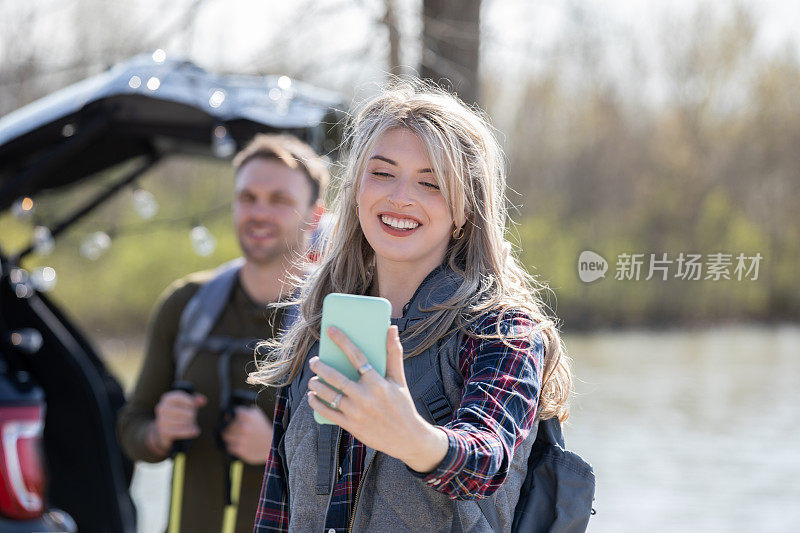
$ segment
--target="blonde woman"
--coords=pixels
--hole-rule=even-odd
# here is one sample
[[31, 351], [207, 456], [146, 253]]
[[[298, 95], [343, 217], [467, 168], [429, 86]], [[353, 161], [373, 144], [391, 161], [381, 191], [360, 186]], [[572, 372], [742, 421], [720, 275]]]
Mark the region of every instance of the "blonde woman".
[[[571, 376], [554, 322], [546, 316], [537, 295], [539, 289], [517, 261], [504, 237], [506, 220], [503, 155], [486, 120], [453, 96], [420, 83], [398, 82], [365, 103], [351, 118], [342, 180], [334, 208], [337, 221], [319, 269], [302, 286], [299, 317], [249, 379], [254, 383], [282, 384], [277, 401], [271, 457], [267, 465], [254, 531], [491, 531], [489, 521], [473, 501], [491, 496], [503, 531], [510, 528], [533, 439], [531, 431], [537, 419], [566, 418]], [[388, 361], [385, 379], [372, 369], [357, 347], [340, 330], [327, 331], [360, 371], [361, 379], [352, 382], [317, 358], [322, 299], [331, 292], [385, 297], [392, 304], [392, 323], [387, 340]], [[439, 379], [429, 380], [430, 370], [418, 367], [425, 353]], [[320, 426], [313, 419], [314, 410], [338, 425]]]

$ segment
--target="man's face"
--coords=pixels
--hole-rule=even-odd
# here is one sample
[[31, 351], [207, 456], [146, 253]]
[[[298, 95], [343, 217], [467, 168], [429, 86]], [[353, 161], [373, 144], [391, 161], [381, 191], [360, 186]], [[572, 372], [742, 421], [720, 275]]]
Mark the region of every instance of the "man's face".
[[257, 264], [267, 264], [285, 259], [292, 259], [305, 252], [307, 245], [306, 233], [313, 229], [315, 222], [315, 206], [311, 199], [312, 187], [303, 171], [299, 169], [292, 169], [277, 159], [254, 158], [241, 167], [237, 175], [233, 205], [233, 221], [240, 245], [246, 259]]

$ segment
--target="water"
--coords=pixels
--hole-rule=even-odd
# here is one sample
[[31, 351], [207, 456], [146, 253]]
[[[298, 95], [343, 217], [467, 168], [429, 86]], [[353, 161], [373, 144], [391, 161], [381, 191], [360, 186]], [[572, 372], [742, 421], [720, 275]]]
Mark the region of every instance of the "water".
[[[577, 379], [572, 416], [564, 431], [568, 446], [592, 462], [598, 481], [595, 505], [597, 513], [590, 522], [590, 532], [791, 532], [800, 530], [800, 326], [766, 327], [733, 326], [693, 331], [615, 331], [568, 336], [566, 340]], [[168, 462], [137, 467], [132, 493], [140, 512], [139, 532], [162, 531], [166, 524], [170, 466]]]
[[731, 327], [690, 332], [612, 332], [568, 337], [567, 342], [579, 381], [570, 425], [564, 430], [568, 445], [593, 462], [598, 480], [595, 506], [598, 512], [591, 522], [590, 532], [690, 531], [703, 532], [799, 531], [800, 522], [800, 327]]

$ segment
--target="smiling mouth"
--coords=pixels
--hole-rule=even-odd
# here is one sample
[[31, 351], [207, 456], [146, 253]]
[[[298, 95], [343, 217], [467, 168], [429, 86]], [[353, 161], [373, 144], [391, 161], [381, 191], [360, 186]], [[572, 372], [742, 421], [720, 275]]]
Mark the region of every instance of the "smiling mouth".
[[276, 233], [275, 228], [271, 227], [259, 227], [255, 228], [251, 227], [246, 231], [246, 235], [252, 238], [257, 239], [263, 239], [267, 238], [274, 237]]
[[409, 231], [415, 229], [420, 226], [420, 223], [415, 220], [404, 218], [397, 218], [386, 215], [380, 215], [379, 217], [382, 223], [387, 226], [396, 230], [403, 231]]

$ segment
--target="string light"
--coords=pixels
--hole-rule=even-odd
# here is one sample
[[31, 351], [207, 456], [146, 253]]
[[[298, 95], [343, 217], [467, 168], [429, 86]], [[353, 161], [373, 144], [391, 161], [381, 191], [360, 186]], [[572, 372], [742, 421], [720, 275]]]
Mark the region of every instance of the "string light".
[[13, 214], [17, 219], [21, 220], [25, 220], [30, 218], [35, 211], [35, 205], [31, 197], [24, 197], [19, 199], [13, 204], [12, 209]]
[[9, 273], [9, 280], [11, 281], [15, 295], [19, 298], [27, 298], [33, 295], [34, 291], [32, 286], [30, 285], [30, 281], [27, 273], [24, 269], [18, 268], [12, 268]]
[[37, 353], [40, 349], [43, 343], [43, 338], [41, 332], [33, 328], [24, 328], [13, 331], [10, 335], [11, 345], [29, 355]]
[[[96, 231], [84, 236], [77, 247], [80, 255], [89, 260], [94, 261], [98, 260], [110, 249], [114, 237], [122, 234], [136, 234], [153, 227], [166, 225], [173, 226], [184, 221], [191, 221], [190, 240], [193, 251], [200, 256], [207, 257], [213, 254], [217, 247], [217, 240], [208, 228], [199, 221], [230, 211], [230, 202], [224, 202], [201, 213], [169, 219], [150, 220], [159, 212], [159, 204], [152, 193], [140, 187], [134, 181], [131, 200], [132, 206], [137, 215], [146, 222], [130, 225], [110, 231]], [[17, 285], [15, 291], [18, 297], [23, 298], [33, 295], [34, 287], [44, 292], [54, 289], [57, 279], [56, 271], [51, 267], [43, 267], [28, 275], [23, 269], [16, 269], [11, 272], [11, 281]], [[55, 240], [50, 229], [43, 225], [34, 225], [32, 249], [38, 256], [46, 256], [52, 253], [55, 247]], [[13, 204], [13, 213], [18, 219], [30, 218], [37, 205], [31, 197], [22, 197]], [[230, 137], [225, 127], [220, 125], [215, 132], [223, 138]]]
[[32, 273], [30, 278], [33, 285], [37, 290], [44, 292], [49, 292], [55, 288], [57, 281], [57, 276], [56, 271], [51, 267], [48, 266], [35, 269]]
[[226, 93], [220, 89], [216, 89], [218, 90], [214, 90], [209, 99], [209, 106], [213, 108], [219, 108], [223, 103], [226, 97]]
[[212, 150], [215, 156], [222, 158], [229, 158], [236, 152], [237, 146], [235, 141], [230, 134], [225, 126], [221, 125], [217, 125], [212, 132]]
[[80, 251], [81, 255], [93, 261], [98, 259], [110, 248], [112, 241], [110, 236], [106, 233], [102, 231], [97, 231], [85, 237], [80, 246]]
[[268, 93], [269, 98], [275, 103], [276, 110], [279, 114], [284, 115], [287, 113], [292, 100], [294, 98], [295, 92], [292, 86], [292, 80], [287, 76], [282, 76], [278, 78], [278, 86], [270, 89]]
[[159, 209], [159, 205], [153, 194], [146, 190], [138, 187], [132, 192], [132, 205], [134, 210], [141, 219], [148, 220], [157, 214]]
[[206, 227], [202, 225], [197, 224], [192, 227], [190, 234], [190, 239], [192, 247], [196, 254], [202, 257], [210, 256], [216, 250], [217, 243], [216, 239]]
[[55, 242], [50, 229], [44, 226], [34, 226], [34, 241], [33, 246], [36, 253], [41, 256], [46, 256], [52, 253], [55, 246]]

